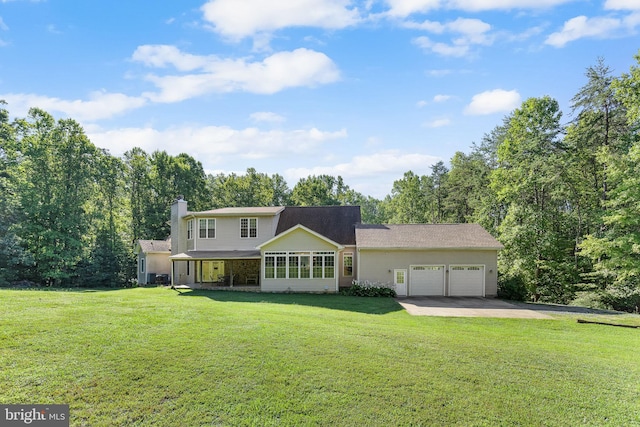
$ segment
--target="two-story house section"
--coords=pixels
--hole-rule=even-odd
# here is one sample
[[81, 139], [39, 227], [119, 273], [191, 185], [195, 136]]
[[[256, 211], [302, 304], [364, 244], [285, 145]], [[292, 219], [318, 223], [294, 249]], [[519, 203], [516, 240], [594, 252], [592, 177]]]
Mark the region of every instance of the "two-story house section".
[[274, 237], [279, 217], [284, 207], [226, 208], [195, 212], [187, 211], [187, 201], [179, 198], [172, 206], [171, 215], [171, 229], [172, 241], [176, 242], [172, 247], [171, 255], [173, 284], [180, 284], [251, 284], [258, 285], [260, 278], [261, 253], [256, 246]]
[[262, 291], [337, 292], [340, 286], [349, 286], [355, 277], [355, 227], [360, 221], [360, 208], [355, 206], [293, 207], [233, 207], [196, 212], [188, 211], [186, 201], [180, 198], [171, 207], [171, 235], [172, 239], [171, 260], [173, 284], [200, 285], [259, 285]]

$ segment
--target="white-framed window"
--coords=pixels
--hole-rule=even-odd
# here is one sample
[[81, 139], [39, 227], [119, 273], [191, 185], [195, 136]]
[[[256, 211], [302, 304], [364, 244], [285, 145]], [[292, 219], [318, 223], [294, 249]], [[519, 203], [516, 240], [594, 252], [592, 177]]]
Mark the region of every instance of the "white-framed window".
[[343, 256], [343, 276], [348, 277], [354, 276], [353, 275], [353, 253], [348, 252], [350, 253], [344, 253]]
[[215, 218], [211, 218], [207, 219], [199, 219], [199, 238], [210, 239], [214, 239], [216, 234], [216, 222]]
[[286, 278], [286, 269], [287, 252], [270, 252], [265, 255], [265, 278]]
[[288, 252], [288, 278], [300, 278], [302, 279], [311, 278], [311, 252]]
[[145, 273], [145, 258], [141, 258], [140, 261], [140, 273]]
[[240, 238], [256, 238], [258, 234], [257, 226], [258, 228], [258, 222], [257, 218], [240, 218]]
[[193, 238], [193, 219], [187, 221], [187, 238], [188, 240], [192, 240]]
[[335, 252], [331, 251], [325, 251], [323, 252], [266, 252], [264, 258], [264, 273], [266, 279], [280, 278], [295, 279], [299, 279], [322, 278], [326, 279], [335, 277]]

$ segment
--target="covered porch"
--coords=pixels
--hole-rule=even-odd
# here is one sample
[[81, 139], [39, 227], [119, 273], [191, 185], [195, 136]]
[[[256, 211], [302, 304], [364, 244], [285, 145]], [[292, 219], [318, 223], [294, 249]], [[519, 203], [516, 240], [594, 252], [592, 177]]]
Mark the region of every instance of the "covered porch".
[[261, 273], [260, 275], [261, 257], [259, 251], [246, 251], [233, 250], [229, 251], [190, 251], [169, 257], [171, 264], [171, 286], [185, 286], [196, 289], [235, 288], [240, 286], [249, 287], [253, 290], [259, 290]]

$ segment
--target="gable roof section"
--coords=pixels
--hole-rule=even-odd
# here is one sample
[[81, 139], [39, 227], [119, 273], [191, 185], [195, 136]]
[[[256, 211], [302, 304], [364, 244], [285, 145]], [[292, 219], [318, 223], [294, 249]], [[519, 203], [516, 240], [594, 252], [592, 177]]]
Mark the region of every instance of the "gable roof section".
[[320, 206], [318, 207], [287, 207], [281, 212], [276, 231], [276, 236], [288, 230], [297, 225], [302, 225], [310, 230], [323, 236], [328, 239], [341, 245], [355, 245], [356, 240], [355, 225], [361, 222], [360, 206]]
[[139, 240], [138, 242], [141, 251], [145, 253], [166, 252], [171, 252], [171, 240]]
[[343, 248], [341, 244], [334, 241], [298, 223], [297, 225], [287, 230], [282, 233], [277, 235], [271, 239], [261, 244], [256, 247], [257, 249], [261, 249], [266, 246], [298, 230], [303, 230], [303, 231], [312, 235], [321, 240], [326, 242], [335, 247], [339, 249], [339, 250]]
[[503, 249], [503, 245], [492, 236], [479, 224], [397, 224], [377, 225], [361, 224], [356, 226], [356, 236], [358, 248], [367, 249], [491, 249], [498, 250]]

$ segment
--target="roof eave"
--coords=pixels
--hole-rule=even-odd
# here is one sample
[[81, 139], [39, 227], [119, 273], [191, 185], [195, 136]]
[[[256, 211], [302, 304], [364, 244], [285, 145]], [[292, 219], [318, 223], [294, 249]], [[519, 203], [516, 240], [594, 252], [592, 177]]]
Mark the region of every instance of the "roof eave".
[[392, 246], [362, 246], [356, 244], [357, 249], [376, 250], [501, 250], [505, 248], [503, 246], [495, 247], [424, 247], [426, 246], [418, 247], [414, 247]]

